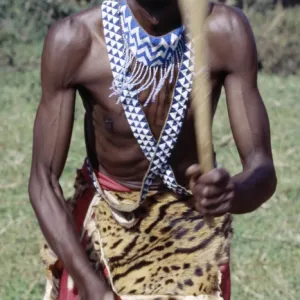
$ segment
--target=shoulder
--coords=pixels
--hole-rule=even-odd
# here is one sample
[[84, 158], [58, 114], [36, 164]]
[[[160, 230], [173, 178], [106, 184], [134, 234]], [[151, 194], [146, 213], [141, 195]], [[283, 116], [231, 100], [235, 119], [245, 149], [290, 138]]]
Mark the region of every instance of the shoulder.
[[213, 35], [217, 34], [229, 38], [232, 40], [247, 37], [249, 34], [252, 35], [252, 30], [248, 20], [246, 16], [243, 11], [237, 8], [228, 6], [223, 4], [212, 4], [212, 9], [210, 14], [208, 18], [208, 22], [209, 34]]
[[51, 26], [47, 34], [45, 41], [45, 46], [54, 47], [60, 49], [64, 49], [64, 51], [71, 51], [75, 52], [79, 50], [89, 49], [87, 48], [91, 45], [93, 35], [96, 28], [101, 19], [101, 11], [100, 7], [96, 7], [91, 9], [83, 11], [77, 14], [72, 15], [56, 22]]
[[255, 63], [257, 54], [256, 51], [256, 45], [254, 35], [250, 24], [244, 13], [240, 9], [221, 4], [212, 4], [212, 10], [207, 20], [208, 28], [208, 39], [211, 48], [216, 51], [223, 61], [230, 63], [232, 62], [240, 63], [245, 57], [249, 60], [249, 64]]
[[61, 75], [65, 77], [70, 77], [83, 63], [89, 54], [94, 40], [99, 39], [99, 35], [101, 35], [101, 10], [99, 6], [95, 7], [70, 16], [58, 21], [51, 26], [45, 39], [42, 60], [42, 68], [48, 73], [50, 72], [55, 75]]

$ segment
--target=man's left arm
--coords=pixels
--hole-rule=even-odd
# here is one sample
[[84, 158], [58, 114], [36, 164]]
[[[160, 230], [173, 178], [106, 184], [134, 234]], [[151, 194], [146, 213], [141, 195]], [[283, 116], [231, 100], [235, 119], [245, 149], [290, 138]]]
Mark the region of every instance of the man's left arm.
[[221, 47], [221, 58], [225, 72], [224, 85], [227, 101], [228, 112], [233, 135], [241, 160], [243, 171], [238, 175], [231, 177], [226, 169], [215, 169], [206, 174], [199, 174], [199, 168], [193, 166], [186, 172], [191, 179], [190, 186], [195, 198], [195, 208], [204, 215], [217, 216], [230, 212], [234, 214], [244, 214], [256, 210], [274, 194], [277, 182], [273, 161], [270, 138], [270, 128], [268, 116], [257, 85], [257, 52], [254, 37], [250, 26], [245, 16], [239, 11], [232, 11], [229, 18], [227, 34], [223, 31], [217, 42]]
[[270, 138], [270, 127], [267, 112], [260, 94], [257, 84], [257, 52], [254, 37], [250, 25], [242, 13], [238, 12], [233, 23], [234, 25], [229, 43], [227, 59], [227, 73], [224, 82], [229, 118], [234, 139], [236, 143], [243, 167], [243, 172], [235, 176], [231, 180], [235, 186], [235, 196], [231, 204], [231, 212], [237, 214], [242, 214], [254, 211], [270, 198], [276, 190], [276, 176], [273, 162]]

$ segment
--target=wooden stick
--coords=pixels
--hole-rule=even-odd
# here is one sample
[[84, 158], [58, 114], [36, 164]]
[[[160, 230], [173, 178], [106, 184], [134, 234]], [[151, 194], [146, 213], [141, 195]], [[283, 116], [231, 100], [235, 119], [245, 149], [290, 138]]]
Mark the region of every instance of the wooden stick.
[[194, 110], [197, 144], [199, 158], [202, 172], [209, 172], [214, 166], [212, 140], [212, 131], [211, 92], [211, 88], [207, 66], [207, 51], [206, 32], [205, 21], [208, 14], [208, 0], [180, 0], [184, 19], [187, 25], [193, 41], [193, 48], [195, 52], [195, 72], [192, 95], [192, 103]]
[[[208, 55], [206, 32], [206, 19], [208, 15], [209, 4], [207, 0], [179, 0], [180, 5], [184, 21], [187, 26], [193, 42], [193, 47], [195, 54], [195, 72], [192, 95], [192, 103], [194, 111], [195, 125], [197, 143], [198, 155], [200, 163], [201, 172], [208, 172], [214, 168], [214, 162], [212, 140], [212, 116], [211, 93], [211, 86], [209, 76], [207, 53]], [[207, 222], [211, 223], [212, 219], [210, 218], [206, 218]]]

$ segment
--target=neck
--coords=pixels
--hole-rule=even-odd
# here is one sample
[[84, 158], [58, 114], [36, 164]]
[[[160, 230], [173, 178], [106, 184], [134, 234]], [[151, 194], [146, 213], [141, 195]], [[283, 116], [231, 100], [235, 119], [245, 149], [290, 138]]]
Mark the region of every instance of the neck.
[[145, 31], [152, 35], [156, 35], [157, 36], [165, 34], [181, 26], [182, 25], [181, 16], [177, 0], [127, 0], [128, 5], [138, 22], [143, 27]]

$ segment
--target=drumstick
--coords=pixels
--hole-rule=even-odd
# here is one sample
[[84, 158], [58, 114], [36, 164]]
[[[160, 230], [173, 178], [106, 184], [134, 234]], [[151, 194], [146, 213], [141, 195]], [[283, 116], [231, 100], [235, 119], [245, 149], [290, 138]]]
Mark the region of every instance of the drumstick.
[[[200, 163], [201, 172], [205, 173], [208, 172], [214, 168], [214, 163], [212, 139], [212, 116], [211, 93], [211, 86], [209, 76], [207, 54], [208, 54], [206, 34], [206, 19], [208, 15], [208, 10], [209, 6], [207, 0], [179, 0], [180, 5], [184, 21], [187, 26], [193, 42], [193, 48], [195, 55], [195, 62], [194, 60], [195, 71], [192, 94], [192, 104], [194, 112], [195, 125], [197, 144], [198, 155]], [[205, 220], [210, 224], [213, 219], [206, 217]]]

